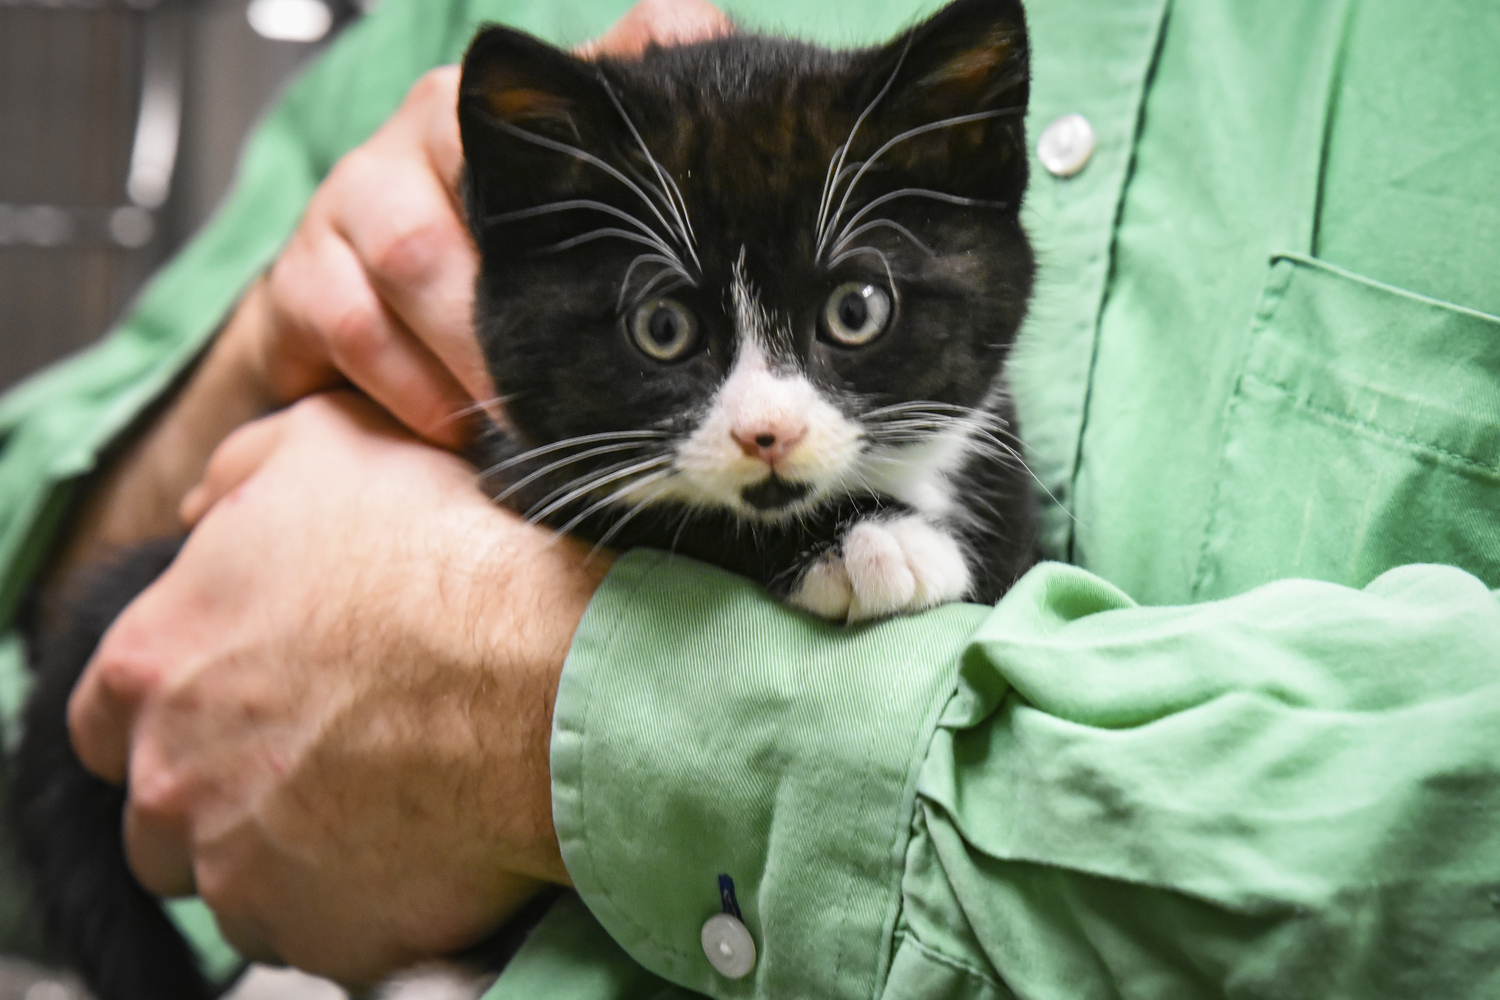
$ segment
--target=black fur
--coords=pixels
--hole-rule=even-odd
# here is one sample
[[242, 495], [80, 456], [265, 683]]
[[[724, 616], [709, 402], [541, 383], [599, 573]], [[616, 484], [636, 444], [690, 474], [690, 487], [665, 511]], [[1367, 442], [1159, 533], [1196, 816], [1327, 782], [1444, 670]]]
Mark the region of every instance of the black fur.
[[[1024, 22], [1018, 0], [960, 0], [888, 47], [836, 53], [785, 39], [737, 36], [679, 48], [650, 49], [641, 60], [585, 63], [518, 32], [494, 27], [479, 34], [465, 61], [460, 103], [469, 214], [483, 260], [475, 325], [515, 430], [489, 429], [476, 448], [494, 490], [522, 482], [549, 462], [527, 451], [580, 434], [655, 426], [677, 439], [689, 432], [736, 357], [734, 327], [724, 289], [741, 261], [779, 322], [773, 363], [801, 371], [854, 421], [880, 406], [910, 398], [991, 410], [995, 439], [1020, 452], [1000, 373], [1029, 297], [1034, 261], [1017, 216], [1027, 176], [1022, 117], [1029, 87]], [[147, 546], [98, 576], [55, 628], [33, 642], [37, 686], [27, 708], [10, 801], [52, 939], [103, 1000], [198, 1000], [212, 995], [183, 940], [125, 865], [119, 831], [125, 792], [85, 773], [71, 748], [66, 727], [66, 700], [99, 639], [118, 612], [171, 562], [179, 542]], [[853, 489], [785, 521], [750, 521], [729, 511], [667, 502], [644, 509], [621, 528], [618, 509], [591, 510], [593, 493], [543, 519], [622, 549], [640, 545], [672, 549], [741, 573], [785, 596], [814, 558], [838, 547], [847, 527], [864, 517], [912, 512], [892, 496]], [[622, 239], [596, 239], [559, 252], [537, 252], [602, 224], [585, 213], [526, 214], [527, 209], [563, 199], [592, 199], [635, 214], [643, 207], [622, 181], [554, 148], [558, 142], [584, 147], [628, 176], [652, 176], [610, 92], [680, 187], [699, 238], [696, 287], [674, 291], [703, 323], [701, 349], [675, 364], [656, 363], [628, 343], [624, 316], [643, 295], [648, 275], [626, 273], [641, 248]], [[959, 475], [972, 516], [948, 525], [976, 555], [972, 598], [994, 601], [1035, 559], [1035, 511], [1025, 476], [1017, 467], [976, 452]], [[963, 200], [895, 199], [884, 214], [895, 225], [870, 234], [875, 253], [821, 263], [816, 223], [827, 165], [866, 107], [876, 109], [849, 148], [850, 161], [867, 159], [900, 132], [968, 111], [994, 111], [992, 116], [919, 135], [897, 145], [853, 192], [845, 215], [907, 186], [938, 190]], [[839, 346], [820, 333], [820, 310], [831, 288], [850, 280], [897, 284], [899, 311], [888, 332], [860, 350]], [[549, 895], [466, 956], [493, 967], [503, 966], [553, 896]], [[536, 510], [590, 466], [576, 464], [534, 478], [506, 500], [518, 511]], [[768, 505], [802, 489], [773, 483], [755, 488]]]
[[66, 718], [68, 698], [99, 640], [123, 608], [173, 560], [181, 541], [171, 540], [142, 547], [85, 582], [67, 610], [66, 625], [43, 633], [31, 645], [36, 684], [23, 715], [23, 736], [14, 762], [11, 803], [23, 860], [32, 873], [48, 937], [63, 956], [75, 962], [88, 985], [101, 997], [197, 1000], [213, 996], [189, 949], [152, 896], [139, 886], [127, 866], [121, 845], [121, 824], [126, 790], [95, 777], [83, 768], [69, 741]]

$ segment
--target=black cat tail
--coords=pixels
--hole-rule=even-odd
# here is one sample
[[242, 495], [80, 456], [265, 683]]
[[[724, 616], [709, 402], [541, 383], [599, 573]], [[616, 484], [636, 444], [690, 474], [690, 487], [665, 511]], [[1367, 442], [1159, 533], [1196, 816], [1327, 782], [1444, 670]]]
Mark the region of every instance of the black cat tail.
[[126, 792], [86, 772], [73, 750], [65, 721], [69, 695], [100, 638], [118, 613], [171, 562], [181, 542], [177, 540], [145, 546], [91, 581], [63, 611], [52, 629], [34, 638], [32, 663], [36, 682], [23, 717], [24, 732], [12, 766], [10, 806], [18, 833], [23, 861], [29, 869], [50, 945], [78, 969], [99, 1000], [208, 1000], [217, 994], [200, 972], [194, 954], [156, 900], [137, 883], [124, 858], [121, 827]]

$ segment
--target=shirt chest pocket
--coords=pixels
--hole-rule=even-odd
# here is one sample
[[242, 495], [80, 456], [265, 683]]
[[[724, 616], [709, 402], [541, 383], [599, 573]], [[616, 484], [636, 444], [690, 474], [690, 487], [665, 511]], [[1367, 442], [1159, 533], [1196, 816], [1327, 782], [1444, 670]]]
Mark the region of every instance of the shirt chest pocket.
[[1228, 596], [1281, 577], [1311, 577], [1360, 587], [1392, 566], [1421, 562], [1453, 564], [1500, 588], [1500, 319], [1364, 279], [1309, 257], [1275, 256], [1250, 340], [1247, 358], [1227, 411], [1225, 444], [1194, 588], [1197, 599]]

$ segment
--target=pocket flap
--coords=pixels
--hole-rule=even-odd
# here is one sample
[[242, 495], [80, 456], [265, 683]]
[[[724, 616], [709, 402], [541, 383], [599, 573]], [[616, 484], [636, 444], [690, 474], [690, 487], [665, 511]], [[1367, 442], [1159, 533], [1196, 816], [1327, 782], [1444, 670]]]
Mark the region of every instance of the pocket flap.
[[1245, 372], [1284, 391], [1296, 405], [1343, 420], [1500, 474], [1500, 318], [1385, 285], [1311, 258], [1293, 254], [1275, 255]]

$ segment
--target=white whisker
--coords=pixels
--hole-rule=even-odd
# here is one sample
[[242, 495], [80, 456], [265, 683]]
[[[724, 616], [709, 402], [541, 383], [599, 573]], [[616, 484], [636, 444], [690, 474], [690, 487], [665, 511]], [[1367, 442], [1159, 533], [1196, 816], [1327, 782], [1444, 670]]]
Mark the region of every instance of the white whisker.
[[830, 192], [835, 183], [835, 167], [841, 160], [847, 147], [847, 139], [845, 143], [837, 147], [829, 161], [821, 194], [815, 229], [815, 237], [820, 243], [824, 224], [824, 217], [829, 206]]
[[[602, 499], [595, 502], [564, 525], [559, 530], [565, 533], [572, 531], [589, 516], [618, 501], [632, 491], [646, 485], [657, 482], [672, 475], [672, 469], [658, 471], [623, 484]], [[603, 546], [609, 538], [613, 536], [621, 525], [653, 499], [660, 496], [663, 490], [658, 490], [650, 496], [636, 504], [625, 517], [602, 536], [596, 547]]]
[[906, 413], [929, 414], [935, 417], [951, 415], [961, 416], [976, 420], [994, 422], [1001, 426], [1006, 426], [1008, 422], [990, 410], [961, 404], [928, 400], [912, 400], [898, 403], [872, 409], [862, 414], [862, 419], [900, 415]]
[[[687, 209], [680, 190], [673, 179], [664, 170], [651, 152], [602, 71], [598, 71], [598, 77], [612, 103], [624, 121], [662, 186], [662, 196], [678, 223], [678, 229], [683, 245], [700, 271], [702, 266], [696, 255], [690, 223], [687, 218]], [[668, 196], [666, 190], [668, 186], [676, 196], [676, 203]]]
[[653, 286], [665, 276], [675, 275], [679, 280], [679, 285], [671, 286], [675, 288], [682, 284], [693, 285], [692, 279], [670, 259], [655, 254], [642, 254], [635, 258], [627, 268], [621, 283], [616, 305], [616, 312], [621, 311], [628, 293], [630, 279], [637, 266], [644, 264], [655, 263], [662, 266], [662, 270], [649, 279], [644, 287], [637, 295], [637, 299], [643, 299]]
[[970, 198], [924, 188], [902, 188], [878, 197], [865, 205], [849, 219], [834, 246], [834, 252], [865, 228], [865, 225], [850, 233], [850, 227], [854, 226], [868, 213], [879, 206], [903, 197], [923, 197], [969, 207], [1008, 208], [1009, 202]]
[[557, 470], [580, 461], [626, 451], [636, 451], [647, 446], [647, 442], [636, 443], [625, 442], [598, 446], [552, 462], [532, 472], [509, 486], [493, 498], [494, 502], [501, 503], [529, 484]]
[[513, 399], [518, 397], [514, 394], [492, 397], [474, 402], [458, 409], [449, 414], [445, 419], [450, 422], [459, 420], [477, 413], [486, 412], [492, 407], [502, 407]]
[[675, 553], [682, 534], [686, 529], [691, 520], [692, 516], [696, 511], [696, 507], [684, 507], [678, 528], [674, 535], [667, 551]]
[[648, 246], [661, 251], [666, 255], [673, 258], [678, 267], [682, 266], [659, 239], [649, 238], [633, 232], [613, 227], [603, 227], [584, 234], [566, 239], [556, 243], [529, 251], [533, 255], [560, 252], [594, 240], [612, 237], [617, 237]]
[[494, 125], [522, 140], [575, 157], [606, 172], [628, 188], [642, 200], [667, 230], [672, 232], [672, 226], [656, 205], [638, 185], [619, 170], [602, 159], [580, 148], [527, 131], [500, 119], [494, 119]]
[[652, 469], [671, 461], [671, 455], [660, 455], [616, 470], [606, 475], [595, 476], [539, 510], [534, 509], [527, 512], [526, 519], [534, 523], [542, 521], [549, 515], [591, 492], [596, 489], [632, 475]]
[[936, 256], [934, 251], [904, 226], [890, 219], [878, 219], [866, 223], [851, 231], [847, 231], [837, 242], [832, 249], [833, 253], [838, 254], [849, 243], [865, 232], [882, 227], [889, 228], [895, 230], [905, 237], [930, 256]]
[[566, 448], [606, 441], [617, 441], [638, 439], [643, 442], [665, 438], [670, 436], [666, 431], [644, 430], [596, 432], [564, 439], [534, 448], [489, 467], [480, 473], [481, 478], [486, 477], [523, 462]]
[[599, 467], [586, 470], [583, 474], [573, 476], [534, 502], [528, 510], [534, 511], [547, 505], [558, 498], [582, 486], [586, 489], [590, 489], [603, 477], [636, 464], [640, 461], [640, 456], [634, 456], [621, 460], [617, 460]]
[[651, 237], [660, 242], [662, 237], [647, 224], [629, 212], [607, 203], [592, 199], [567, 199], [533, 207], [489, 215], [483, 220], [486, 226], [497, 225], [564, 211], [589, 210], [604, 212], [631, 223], [640, 229], [642, 233]]
[[816, 233], [820, 256], [825, 240], [825, 226], [832, 226], [836, 221], [836, 216], [832, 219], [828, 219], [827, 210], [831, 207], [846, 155], [860, 127], [869, 115], [885, 96], [894, 83], [909, 53], [913, 35], [909, 35], [892, 71], [880, 90], [856, 119], [844, 143], [837, 149], [836, 156], [837, 170], [831, 170], [835, 180], [826, 190], [820, 209], [817, 222]]
[[[888, 151], [897, 144], [926, 133], [940, 129], [993, 118], [1024, 111], [1024, 108], [1006, 108], [955, 116], [922, 125], [900, 133], [883, 144], [854, 175], [845, 190], [838, 208], [829, 223], [829, 230], [842, 218], [850, 197], [865, 173]], [[819, 257], [824, 252], [829, 234], [824, 233], [820, 239], [817, 249]]]

